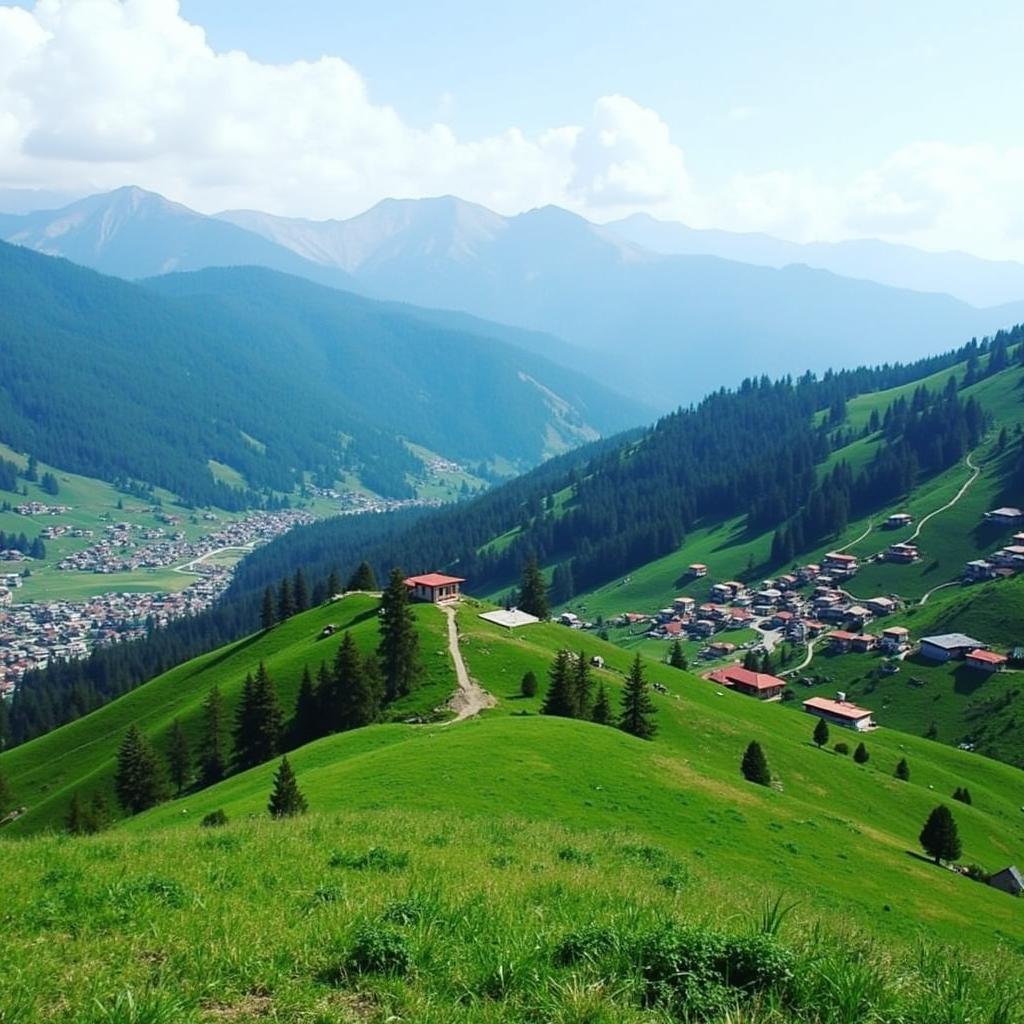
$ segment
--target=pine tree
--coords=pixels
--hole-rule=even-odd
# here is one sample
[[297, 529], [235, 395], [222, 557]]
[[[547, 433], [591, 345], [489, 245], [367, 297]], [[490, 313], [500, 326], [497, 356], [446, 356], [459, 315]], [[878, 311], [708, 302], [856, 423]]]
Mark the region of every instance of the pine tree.
[[294, 714], [291, 727], [291, 739], [294, 746], [301, 746], [317, 738], [321, 733], [321, 717], [318, 696], [314, 688], [308, 665], [304, 667], [299, 689], [297, 694]]
[[591, 715], [591, 720], [597, 724], [608, 725], [612, 724], [612, 711], [609, 699], [603, 682], [599, 684], [596, 698]]
[[923, 827], [919, 837], [920, 844], [938, 865], [942, 860], [954, 861], [961, 855], [962, 849], [957, 827], [950, 809], [944, 805], [939, 805], [932, 811]]
[[0, 817], [15, 809], [16, 805], [14, 797], [5, 775], [0, 770]]
[[674, 641], [670, 650], [669, 663], [673, 668], [684, 670], [688, 670], [688, 662], [683, 651], [680, 641], [678, 639]]
[[357, 591], [374, 592], [378, 589], [375, 575], [372, 568], [368, 562], [363, 561], [352, 574], [346, 586], [346, 591]]
[[520, 691], [523, 697], [531, 698], [536, 695], [538, 688], [538, 681], [535, 674], [532, 670], [528, 670], [522, 677]]
[[261, 614], [261, 628], [265, 631], [270, 630], [276, 623], [276, 617], [274, 597], [272, 589], [268, 585], [265, 589], [263, 594]]
[[415, 628], [415, 620], [409, 604], [408, 589], [404, 582], [404, 574], [396, 567], [391, 573], [388, 586], [383, 594], [379, 621], [380, 639], [378, 650], [384, 682], [386, 700], [389, 702], [410, 693], [420, 669], [418, 645], [418, 635]]
[[199, 770], [201, 783], [204, 787], [212, 785], [222, 780], [226, 774], [227, 760], [225, 749], [225, 712], [223, 700], [218, 687], [214, 685], [203, 704], [202, 713], [203, 729], [199, 752]]
[[191, 773], [192, 761], [191, 752], [188, 741], [179, 719], [175, 719], [172, 725], [171, 742], [167, 757], [170, 777], [176, 788], [176, 793], [180, 795], [188, 782]]
[[80, 793], [76, 790], [73, 794], [65, 821], [66, 831], [72, 835], [82, 835], [87, 832], [86, 823], [86, 812], [81, 799]]
[[860, 742], [854, 752], [853, 758], [856, 763], [861, 764], [865, 764], [870, 760], [870, 755], [864, 743]]
[[255, 679], [249, 674], [245, 679], [241, 701], [236, 714], [235, 735], [235, 760], [239, 770], [245, 770], [269, 760], [279, 752], [283, 729], [283, 717], [274, 685], [261, 661]]
[[908, 763], [904, 757], [897, 764], [894, 774], [896, 778], [905, 781], [909, 781], [910, 777], [910, 771]]
[[813, 740], [817, 747], [820, 749], [828, 743], [829, 739], [829, 730], [828, 725], [824, 719], [819, 718], [814, 728], [813, 735]]
[[572, 683], [574, 710], [574, 717], [585, 719], [590, 718], [591, 710], [591, 696], [592, 684], [589, 663], [584, 652], [580, 651], [573, 666]]
[[969, 790], [965, 787], [957, 787], [953, 794], [953, 798], [958, 801], [968, 805], [971, 805], [973, 801]]
[[331, 688], [333, 706], [330, 713], [331, 727], [336, 730], [345, 730], [363, 727], [372, 723], [379, 717], [382, 700], [382, 686], [376, 663], [370, 658], [364, 659], [360, 654], [350, 633], [346, 631], [336, 656]]
[[575, 716], [575, 705], [570, 657], [567, 651], [559, 650], [549, 671], [549, 684], [541, 710], [541, 714], [571, 718]]
[[649, 740], [655, 735], [657, 728], [651, 717], [656, 710], [648, 691], [642, 662], [638, 652], [635, 658], [626, 681], [622, 699], [622, 709], [618, 724], [619, 728], [636, 737]]
[[341, 587], [340, 578], [336, 568], [332, 568], [328, 576], [326, 586], [326, 600], [331, 601], [337, 595], [341, 593]]
[[547, 594], [547, 588], [543, 575], [540, 570], [535, 556], [531, 555], [523, 567], [519, 598], [519, 606], [522, 611], [535, 616], [543, 620], [549, 619], [550, 611]]
[[293, 595], [294, 605], [297, 612], [302, 612], [307, 610], [310, 606], [309, 588], [302, 568], [301, 567], [296, 570], [293, 585]]
[[286, 577], [280, 581], [277, 600], [277, 617], [279, 621], [284, 622], [295, 614], [295, 606], [290, 580]]
[[760, 744], [756, 741], [751, 741], [746, 750], [741, 762], [741, 772], [746, 780], [768, 787], [771, 783], [771, 775], [767, 760]]
[[115, 788], [119, 802], [132, 815], [155, 806], [167, 797], [167, 787], [161, 764], [153, 748], [133, 723], [123, 739], [118, 753], [115, 777]]
[[287, 758], [283, 757], [274, 779], [274, 787], [268, 805], [269, 814], [275, 818], [293, 817], [305, 813], [308, 803], [298, 787], [296, 777]]
[[101, 792], [97, 791], [92, 796], [86, 811], [86, 828], [89, 833], [94, 833], [102, 831], [112, 825], [113, 817], [106, 798]]

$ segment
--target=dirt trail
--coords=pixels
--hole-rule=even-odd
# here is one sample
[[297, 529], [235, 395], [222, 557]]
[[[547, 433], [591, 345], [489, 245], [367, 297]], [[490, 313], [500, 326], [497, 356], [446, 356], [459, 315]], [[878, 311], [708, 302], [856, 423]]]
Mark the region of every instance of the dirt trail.
[[496, 699], [471, 678], [462, 656], [460, 648], [455, 605], [447, 605], [440, 609], [448, 618], [448, 646], [455, 667], [458, 685], [458, 689], [447, 704], [455, 713], [455, 717], [444, 724], [449, 725], [474, 716], [483, 710], [495, 706]]
[[859, 543], [867, 537], [871, 532], [873, 528], [873, 524], [869, 523], [867, 527], [861, 535], [841, 547], [833, 549], [837, 553], [841, 553]]
[[939, 508], [932, 511], [920, 520], [915, 531], [907, 542], [912, 542], [918, 538], [922, 529], [930, 519], [956, 505], [976, 480], [981, 470], [972, 460], [973, 453], [969, 453], [966, 457], [966, 464], [973, 472], [951, 500]]
[[808, 641], [806, 654], [803, 660], [799, 665], [781, 672], [779, 674], [780, 677], [784, 677], [798, 673], [809, 666], [813, 658], [815, 644], [817, 637], [815, 640]]

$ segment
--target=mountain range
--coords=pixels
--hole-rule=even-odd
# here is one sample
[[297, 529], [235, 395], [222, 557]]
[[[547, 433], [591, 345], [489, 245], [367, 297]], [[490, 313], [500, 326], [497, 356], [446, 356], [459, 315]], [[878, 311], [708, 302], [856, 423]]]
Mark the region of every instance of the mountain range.
[[233, 467], [252, 489], [290, 492], [309, 470], [330, 481], [348, 470], [379, 493], [406, 497], [409, 479], [422, 466], [403, 443], [406, 438], [446, 457], [489, 464], [502, 459], [516, 469], [644, 418], [644, 408], [527, 349], [511, 343], [512, 329], [491, 330], [461, 314], [423, 314], [257, 267], [215, 268], [132, 284], [0, 242], [0, 418], [5, 442], [62, 468], [108, 479], [129, 477], [160, 485], [197, 502], [237, 503], [211, 475], [210, 460]]
[[[1015, 284], [1016, 265], [853, 244], [810, 249], [768, 242], [634, 220], [601, 227], [560, 208], [546, 207], [508, 218], [453, 197], [417, 200], [385, 200], [359, 216], [343, 221], [295, 220], [252, 211], [230, 211], [211, 218], [139, 189], [123, 189], [48, 212], [0, 216], [0, 234], [9, 240], [132, 278], [203, 266], [262, 265], [369, 296], [462, 312], [562, 339], [566, 344], [531, 341], [553, 358], [664, 410], [735, 380], [737, 368], [754, 375], [823, 371], [830, 366], [912, 359], [1024, 319], [1024, 301], [980, 307], [936, 290], [957, 277], [981, 279], [972, 295], [1024, 298]], [[851, 277], [806, 265], [815, 258], [851, 273]], [[971, 275], [956, 269], [966, 259]], [[679, 252], [687, 246], [709, 251]]]

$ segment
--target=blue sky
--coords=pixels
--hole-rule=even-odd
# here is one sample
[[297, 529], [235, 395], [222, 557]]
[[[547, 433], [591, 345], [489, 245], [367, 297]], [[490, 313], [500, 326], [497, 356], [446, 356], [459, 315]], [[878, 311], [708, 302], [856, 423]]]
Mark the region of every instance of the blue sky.
[[39, 4], [0, 5], [0, 141], [16, 153], [0, 166], [0, 185], [105, 187], [131, 179], [204, 209], [249, 205], [305, 216], [348, 216], [385, 195], [459, 194], [507, 213], [553, 201], [600, 221], [639, 210], [701, 226], [767, 231], [799, 239], [874, 235], [931, 248], [961, 248], [989, 255], [1024, 258], [1024, 154], [1018, 137], [1024, 78], [1016, 51], [1024, 34], [1024, 4], [891, 2], [669, 3], [662, 2], [492, 5], [443, 0], [431, 4], [246, 0], [45, 0]]

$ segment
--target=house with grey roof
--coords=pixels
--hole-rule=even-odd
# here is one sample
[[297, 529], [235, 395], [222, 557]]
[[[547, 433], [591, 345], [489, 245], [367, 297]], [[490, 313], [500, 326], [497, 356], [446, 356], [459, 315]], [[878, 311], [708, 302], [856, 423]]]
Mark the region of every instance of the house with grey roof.
[[990, 885], [1012, 895], [1018, 896], [1024, 893], [1024, 876], [1016, 866], [1012, 865], [991, 876], [989, 881]]
[[980, 649], [984, 650], [989, 646], [961, 633], [949, 633], [922, 638], [920, 644], [920, 652], [923, 657], [936, 662], [945, 662], [952, 659], [964, 659], [969, 652]]

